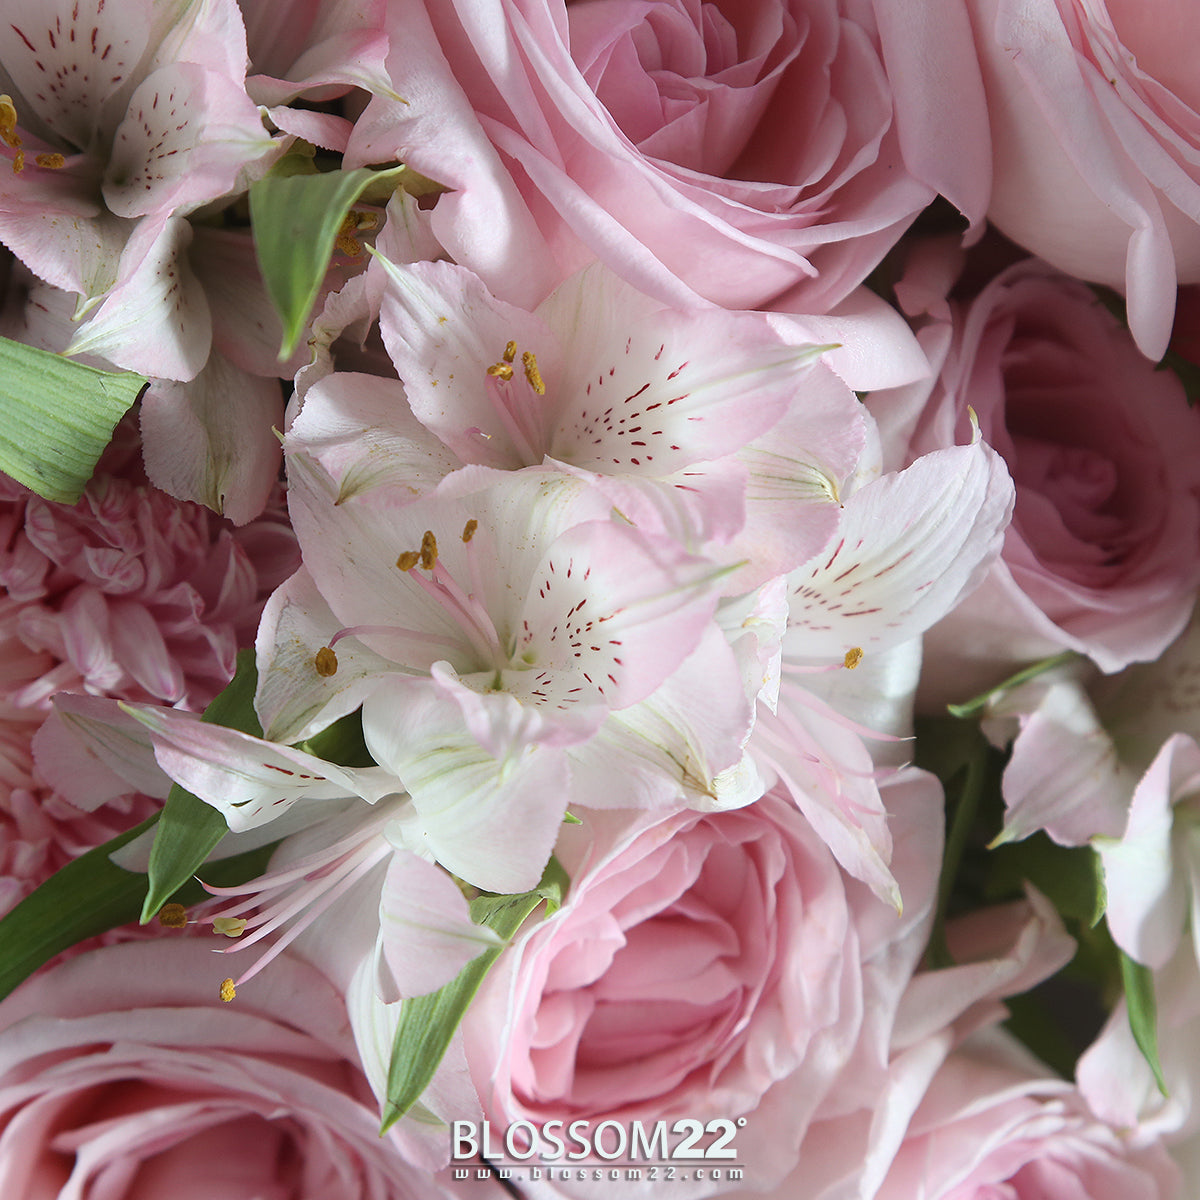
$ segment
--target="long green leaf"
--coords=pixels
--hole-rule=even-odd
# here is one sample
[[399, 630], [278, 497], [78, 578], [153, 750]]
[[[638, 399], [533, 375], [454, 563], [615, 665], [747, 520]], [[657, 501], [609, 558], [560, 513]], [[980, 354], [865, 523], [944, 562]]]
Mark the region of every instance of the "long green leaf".
[[378, 171], [369, 168], [308, 174], [270, 174], [250, 186], [249, 195], [251, 221], [255, 246], [267, 291], [280, 316], [284, 331], [279, 359], [289, 358], [297, 345], [327, 269], [338, 232], [353, 205], [369, 187], [373, 196], [381, 186], [388, 185], [394, 190], [409, 173], [404, 166]]
[[[173, 893], [190, 879], [228, 830], [225, 818], [219, 811], [176, 784], [171, 789], [160, 817], [148, 863], [149, 884], [140, 916], [143, 925], [151, 920]], [[262, 730], [253, 705], [257, 679], [254, 651], [246, 648], [238, 653], [236, 672], [230, 683], [206, 708], [201, 720], [261, 737]]]
[[[159, 818], [158, 814], [64, 866], [0, 920], [0, 999], [10, 992], [36, 969], [57, 954], [82, 940], [136, 920], [147, 884], [146, 875], [121, 869], [109, 860], [112, 853], [151, 827]], [[211, 864], [207, 873], [216, 885], [233, 886], [261, 873], [275, 846], [269, 845]], [[200, 885], [193, 880], [169, 898], [186, 906], [208, 898]]]
[[0, 470], [48, 500], [71, 504], [78, 501], [116, 425], [146, 385], [146, 379], [135, 374], [102, 371], [46, 351], [0, 337]]
[[[455, 979], [430, 995], [402, 1001], [389, 1069], [387, 1101], [384, 1108], [381, 1132], [385, 1132], [413, 1106], [433, 1076], [469, 1004], [503, 947], [488, 949], [467, 964]], [[471, 902], [471, 919], [478, 924], [486, 924], [504, 939], [510, 939], [533, 910], [545, 900], [548, 915], [560, 907], [569, 882], [560, 864], [552, 857], [537, 889], [516, 895], [480, 896]]]
[[1120, 959], [1129, 1023], [1135, 1042], [1150, 1068], [1160, 1091], [1165, 1098], [1168, 1094], [1159, 1056], [1156, 1021], [1156, 1006], [1152, 971], [1120, 951]]

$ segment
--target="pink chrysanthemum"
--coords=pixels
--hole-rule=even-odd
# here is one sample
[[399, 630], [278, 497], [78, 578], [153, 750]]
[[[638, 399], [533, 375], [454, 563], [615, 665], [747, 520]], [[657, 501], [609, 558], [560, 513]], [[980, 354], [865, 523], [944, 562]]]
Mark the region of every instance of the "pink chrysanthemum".
[[[153, 802], [143, 796], [101, 796], [104, 802], [90, 812], [76, 806], [96, 799], [83, 794], [89, 777], [74, 770], [67, 748], [47, 725], [52, 694], [66, 690], [138, 701], [164, 702], [192, 710], [202, 709], [232, 676], [238, 646], [250, 644], [265, 597], [296, 565], [295, 543], [280, 504], [272, 505], [260, 519], [237, 530], [199, 505], [180, 502], [123, 474], [97, 476], [75, 507], [47, 502], [0, 475], [0, 913], [64, 863], [150, 813]], [[60, 778], [73, 777], [83, 788], [64, 797]], [[34, 738], [45, 725], [35, 762]]]

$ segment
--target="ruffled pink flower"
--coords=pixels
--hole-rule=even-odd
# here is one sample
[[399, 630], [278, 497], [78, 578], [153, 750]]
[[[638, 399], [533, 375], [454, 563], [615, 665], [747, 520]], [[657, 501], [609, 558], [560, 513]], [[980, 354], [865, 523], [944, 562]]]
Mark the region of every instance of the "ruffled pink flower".
[[[828, 850], [788, 799], [774, 792], [744, 810], [628, 823], [628, 814], [585, 812], [583, 826], [565, 832], [559, 848], [573, 883], [564, 908], [520, 938], [488, 979], [467, 1017], [464, 1045], [486, 1114], [501, 1128], [518, 1120], [633, 1121], [739, 1119], [733, 1142], [749, 1186], [769, 1186], [818, 1147], [805, 1140], [810, 1121], [869, 1110], [886, 1072], [887, 1047], [896, 1005], [923, 945], [940, 842], [940, 794], [932, 778], [913, 772], [891, 783], [888, 799], [896, 815], [897, 853], [893, 862], [908, 902], [903, 918], [841, 872]], [[683, 1178], [670, 1185], [682, 1196], [711, 1195], [721, 1185]], [[600, 1195], [599, 1185], [555, 1184], [568, 1194]]]
[[934, 1200], [1038, 1200], [1048, 1197], [1086, 1197], [1090, 1200], [1168, 1200], [1182, 1195], [1180, 1171], [1161, 1144], [1143, 1145], [1128, 1132], [1095, 1119], [1075, 1087], [1054, 1077], [1022, 1048], [997, 1033], [977, 1037], [950, 1056], [934, 1078], [911, 1123], [903, 1143], [879, 1192], [876, 1200], [911, 1200], [915, 1195]]
[[1200, 579], [1200, 416], [1188, 406], [1181, 383], [1170, 371], [1155, 371], [1089, 288], [1032, 259], [1005, 269], [969, 303], [945, 303], [958, 263], [943, 245], [919, 248], [915, 264], [900, 286], [901, 300], [912, 314], [933, 314], [919, 334], [939, 373], [928, 383], [873, 396], [870, 403], [891, 452], [910, 458], [962, 438], [975, 412], [983, 437], [1005, 458], [1018, 495], [1001, 557], [973, 601], [936, 629], [927, 645], [927, 683], [959, 701], [1005, 678], [1016, 666], [1068, 648], [1085, 653], [1107, 672], [1157, 657], [1186, 624]]
[[[537, 302], [565, 275], [597, 256], [641, 290], [677, 304], [705, 298], [729, 308], [755, 307], [796, 288], [804, 311], [826, 311], [855, 287], [938, 190], [976, 219], [987, 205], [988, 169], [986, 113], [966, 15], [953, 3], [926, 4], [915, 21], [911, 7], [882, 0], [874, 4], [769, 0], [753, 4], [607, 0], [569, 4], [506, 0], [494, 5], [407, 2], [392, 4], [391, 75], [409, 104], [376, 100], [357, 123], [347, 153], [353, 164], [401, 158], [453, 189], [436, 206], [435, 232], [455, 260], [478, 272], [499, 296], [520, 303]], [[913, 82], [932, 73], [955, 95], [955, 105], [934, 110]]]
[[[0, 683], [0, 809], [4, 832], [0, 845], [4, 908], [66, 861], [147, 815], [149, 800], [128, 798], [129, 788], [89, 756], [83, 756], [49, 718], [51, 696], [63, 690], [202, 709], [232, 676], [236, 650], [250, 641], [266, 594], [295, 564], [295, 542], [279, 510], [236, 531], [203, 508], [182, 503], [119, 475], [100, 475], [74, 508], [44, 501], [10, 480], [0, 481], [0, 587], [0, 645], [4, 667]], [[38, 736], [39, 762], [34, 762], [34, 737]]]
[[203, 945], [190, 941], [116, 945], [73, 959], [23, 986], [0, 1007], [0, 1192], [7, 1196], [104, 1196], [131, 1200], [210, 1200], [214, 1197], [320, 1197], [324, 1200], [422, 1200], [459, 1194], [404, 1158], [410, 1143], [399, 1130], [380, 1138], [378, 1109], [359, 1064], [341, 995], [322, 974], [301, 960], [283, 957], [249, 993], [223, 1006], [210, 980], [213, 960]]

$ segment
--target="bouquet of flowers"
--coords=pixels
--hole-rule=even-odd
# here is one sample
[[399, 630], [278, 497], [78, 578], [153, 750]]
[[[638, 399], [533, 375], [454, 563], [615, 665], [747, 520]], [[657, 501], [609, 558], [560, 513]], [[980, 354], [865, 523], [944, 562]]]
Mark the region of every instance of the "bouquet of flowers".
[[0, 279], [0, 1195], [17, 1200], [726, 1196], [808, 1200], [1168, 1200], [1200, 1193], [1200, 468], [1200, 22], [1175, 0], [50, 0], [0, 0]]

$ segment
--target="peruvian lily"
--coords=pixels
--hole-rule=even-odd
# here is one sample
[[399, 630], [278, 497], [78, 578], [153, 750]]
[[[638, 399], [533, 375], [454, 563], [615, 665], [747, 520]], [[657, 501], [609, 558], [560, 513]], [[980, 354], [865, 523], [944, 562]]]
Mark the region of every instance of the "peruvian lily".
[[[0, 182], [0, 236], [21, 260], [49, 284], [80, 296], [76, 316], [92, 313], [70, 350], [98, 354], [129, 370], [182, 380], [193, 378], [208, 356], [209, 312], [194, 279], [177, 265], [188, 236], [182, 217], [241, 188], [286, 146], [267, 132], [258, 107], [245, 92], [246, 37], [236, 0], [170, 4], [157, 0], [105, 5], [104, 0], [52, 0], [42, 7], [4, 0], [4, 22], [9, 27], [2, 80], [8, 94], [0, 99], [0, 134], [15, 169]], [[154, 335], [129, 336], [130, 323], [158, 320]]]
[[[816, 358], [828, 347], [803, 343], [793, 327], [786, 337], [767, 314], [704, 309], [675, 310], [639, 293], [597, 263], [574, 275], [532, 312], [498, 301], [470, 271], [442, 261], [401, 265], [379, 258], [388, 279], [379, 317], [384, 341], [403, 385], [332, 375], [309, 391], [286, 448], [314, 453], [339, 480], [343, 498], [386, 478], [424, 491], [446, 472], [471, 465], [506, 471], [554, 468], [590, 481], [632, 523], [743, 568], [726, 582], [731, 594], [748, 590], [809, 557], [827, 540], [836, 523], [838, 487], [854, 466], [866, 433], [855, 396]], [[367, 473], [346, 473], [346, 457], [361, 459]]]
[[604, 496], [581, 480], [556, 472], [479, 473], [480, 490], [469, 491], [470, 471], [458, 472], [429, 494], [413, 499], [406, 488], [379, 486], [339, 503], [339, 487], [313, 459], [292, 455], [290, 503], [306, 566], [268, 610], [260, 630], [258, 711], [269, 740], [297, 742], [361, 703], [366, 742], [374, 758], [404, 783], [422, 826], [423, 844], [437, 861], [473, 884], [495, 891], [522, 891], [537, 882], [568, 804], [655, 804], [678, 795], [681, 781], [699, 797], [711, 797], [715, 776], [738, 762], [751, 715], [736, 657], [713, 618], [723, 571], [666, 539], [614, 519]]
[[[783, 640], [780, 695], [777, 713], [760, 713], [750, 750], [783, 779], [844, 868], [896, 906], [900, 899], [888, 865], [892, 849], [871, 755], [861, 738], [882, 735], [891, 741], [906, 730], [894, 715], [897, 702], [906, 705], [916, 679], [916, 658], [909, 643], [963, 600], [998, 553], [1011, 513], [1014, 492], [1002, 459], [978, 438], [973, 444], [934, 452], [855, 491], [844, 503], [838, 530], [827, 547], [788, 577], [789, 617]], [[865, 695], [832, 681], [864, 660], [886, 659]]]

